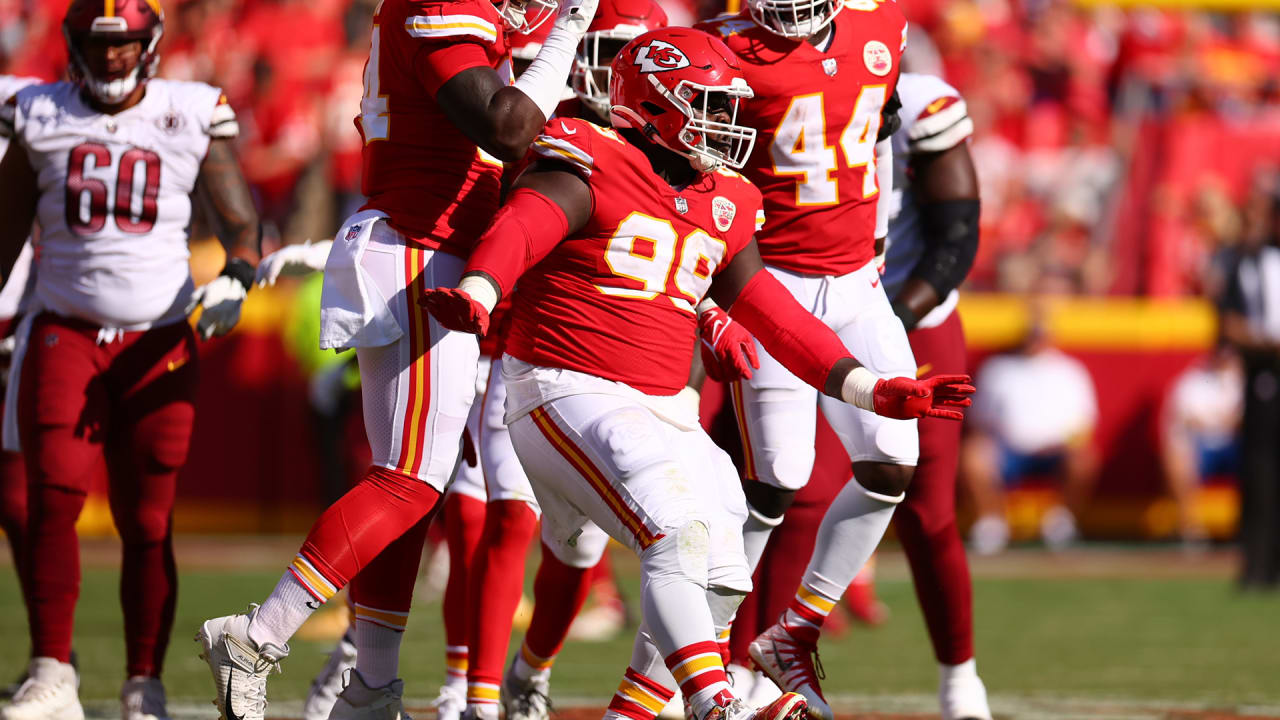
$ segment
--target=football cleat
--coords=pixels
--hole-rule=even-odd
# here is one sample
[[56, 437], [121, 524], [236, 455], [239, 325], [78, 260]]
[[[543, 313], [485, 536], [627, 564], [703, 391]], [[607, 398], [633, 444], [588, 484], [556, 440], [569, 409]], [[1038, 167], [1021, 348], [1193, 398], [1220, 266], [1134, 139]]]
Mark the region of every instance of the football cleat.
[[252, 604], [246, 614], [227, 616], [204, 621], [195, 638], [202, 648], [200, 657], [208, 663], [215, 683], [215, 706], [219, 709], [222, 720], [263, 720], [267, 704], [266, 693], [267, 678], [273, 672], [279, 672], [279, 661], [289, 653], [288, 645], [283, 648], [267, 643], [259, 648], [248, 636], [249, 622], [259, 607]]
[[0, 710], [0, 720], [84, 720], [84, 712], [78, 698], [78, 674], [73, 666], [48, 657], [35, 657], [30, 662], [25, 679], [14, 695], [12, 703]]
[[939, 698], [942, 720], [993, 720], [988, 701], [986, 689], [982, 681], [975, 672], [963, 674], [951, 674], [948, 678], [948, 673], [942, 670], [939, 688]]
[[821, 675], [816, 646], [796, 640], [782, 625], [776, 623], [750, 643], [749, 653], [759, 668], [785, 693], [797, 693], [803, 697], [808, 707], [808, 713], [813, 720], [833, 720], [833, 712], [822, 694], [819, 681]]
[[159, 678], [136, 676], [128, 679], [122, 688], [120, 695], [123, 720], [171, 720], [167, 708], [166, 693]]
[[784, 693], [776, 700], [758, 709], [752, 708], [741, 700], [736, 698], [726, 705], [712, 708], [702, 720], [805, 720], [807, 708], [804, 698], [796, 693]]
[[354, 644], [344, 637], [332, 651], [326, 664], [313, 681], [304, 704], [303, 713], [303, 720], [327, 720], [338, 696], [342, 692], [344, 685], [344, 675], [346, 671], [355, 667], [356, 651]]
[[548, 720], [550, 708], [549, 693], [549, 670], [544, 670], [537, 673], [527, 682], [521, 681], [515, 674], [515, 665], [514, 660], [509, 666], [502, 683], [500, 693], [501, 701], [505, 714], [506, 720]]
[[462, 715], [466, 708], [465, 691], [447, 684], [442, 686], [436, 699], [431, 704], [436, 710], [436, 720], [461, 720]]
[[369, 688], [358, 671], [353, 669], [345, 673], [346, 683], [342, 691], [337, 697], [328, 720], [413, 720], [403, 709], [403, 680], [397, 679], [380, 688]]
[[462, 715], [462, 720], [498, 720], [499, 716], [499, 707], [495, 704], [469, 704], [464, 711]]

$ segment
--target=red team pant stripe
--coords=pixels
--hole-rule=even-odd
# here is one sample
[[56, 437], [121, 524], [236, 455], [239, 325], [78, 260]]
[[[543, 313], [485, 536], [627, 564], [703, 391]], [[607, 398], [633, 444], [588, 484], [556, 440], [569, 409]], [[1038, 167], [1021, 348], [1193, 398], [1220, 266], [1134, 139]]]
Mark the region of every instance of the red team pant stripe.
[[748, 428], [749, 422], [745, 410], [745, 404], [741, 381], [737, 381], [730, 384], [732, 403], [737, 417], [739, 430], [744, 452], [744, 478], [753, 481], [759, 481], [754, 460], [754, 454]]
[[430, 405], [430, 359], [428, 329], [428, 320], [424, 311], [417, 307], [415, 299], [423, 293], [425, 288], [425, 274], [423, 270], [423, 250], [409, 245], [404, 251], [408, 309], [410, 345], [409, 384], [403, 425], [400, 458], [396, 469], [409, 475], [416, 476], [421, 468], [426, 443], [427, 427], [427, 417]]
[[544, 409], [540, 407], [531, 411], [531, 417], [546, 439], [606, 502], [610, 509], [635, 537], [641, 549], [646, 549], [663, 536], [650, 530], [643, 521], [629, 508], [624, 499], [619, 496], [606, 477], [555, 423]]

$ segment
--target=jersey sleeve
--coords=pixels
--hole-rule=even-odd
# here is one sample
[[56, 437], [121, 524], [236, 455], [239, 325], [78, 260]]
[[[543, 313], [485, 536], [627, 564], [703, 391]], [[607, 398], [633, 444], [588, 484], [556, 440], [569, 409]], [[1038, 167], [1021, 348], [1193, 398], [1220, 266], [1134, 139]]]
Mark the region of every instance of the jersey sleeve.
[[547, 123], [541, 134], [536, 137], [531, 147], [531, 153], [537, 159], [546, 159], [563, 163], [588, 182], [596, 168], [596, 160], [594, 152], [594, 134], [602, 131], [591, 126], [588, 122], [577, 119], [557, 119]]
[[462, 71], [479, 66], [490, 66], [486, 48], [501, 41], [502, 29], [483, 16], [473, 2], [410, 2], [402, 30], [393, 34], [397, 42], [408, 49], [416, 75], [433, 96], [443, 84]]
[[236, 113], [228, 101], [226, 95], [220, 91], [210, 118], [207, 134], [214, 139], [233, 139], [238, 137], [240, 130]]
[[958, 145], [973, 134], [973, 124], [967, 113], [967, 107], [957, 90], [939, 78], [907, 74], [900, 83], [899, 89], [902, 94], [904, 107], [901, 115], [906, 132], [908, 149], [914, 153], [931, 153], [942, 152]]

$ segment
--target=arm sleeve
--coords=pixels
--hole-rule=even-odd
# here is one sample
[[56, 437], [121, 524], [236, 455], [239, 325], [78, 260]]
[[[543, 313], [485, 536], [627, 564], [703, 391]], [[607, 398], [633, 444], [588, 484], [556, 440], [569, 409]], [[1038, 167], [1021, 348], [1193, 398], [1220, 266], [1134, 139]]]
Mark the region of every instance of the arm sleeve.
[[545, 258], [568, 234], [568, 222], [564, 212], [556, 203], [538, 192], [525, 188], [514, 190], [481, 238], [468, 263], [465, 273], [483, 272], [498, 283], [500, 298], [508, 295], [518, 279], [525, 271]]
[[766, 270], [761, 269], [744, 286], [728, 311], [731, 317], [739, 322], [764, 345], [765, 349], [793, 374], [822, 392], [832, 368], [840, 360], [853, 357], [832, 330], [800, 306], [786, 289]]
[[921, 257], [910, 274], [928, 283], [940, 298], [944, 298], [964, 281], [973, 265], [978, 248], [979, 234], [980, 202], [976, 199], [954, 199], [923, 204], [920, 208], [922, 232], [926, 247]]
[[892, 206], [893, 184], [893, 152], [891, 139], [882, 139], [875, 146], [877, 184], [879, 189], [879, 193], [876, 199], [876, 208], [874, 237], [878, 239], [888, 236], [888, 227]]

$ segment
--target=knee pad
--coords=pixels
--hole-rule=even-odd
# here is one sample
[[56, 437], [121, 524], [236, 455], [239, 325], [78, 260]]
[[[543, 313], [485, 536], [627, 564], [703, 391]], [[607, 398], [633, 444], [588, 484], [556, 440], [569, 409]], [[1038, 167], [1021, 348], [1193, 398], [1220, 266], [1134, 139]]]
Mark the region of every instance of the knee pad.
[[700, 520], [691, 520], [673, 531], [668, 531], [666, 535], [648, 548], [642, 556], [642, 567], [646, 570], [647, 582], [690, 581], [703, 588], [707, 588], [710, 550], [710, 534], [707, 524]]
[[723, 587], [714, 586], [707, 589], [707, 599], [711, 612], [714, 625], [718, 630], [728, 627], [733, 620], [740, 605], [746, 597], [746, 593]]
[[598, 564], [607, 549], [609, 538], [608, 534], [593, 524], [589, 523], [569, 536], [567, 540], [563, 540], [555, 535], [552, 524], [545, 520], [541, 523], [540, 538], [544, 549], [549, 549], [559, 562], [570, 567], [581, 569], [591, 568]]

